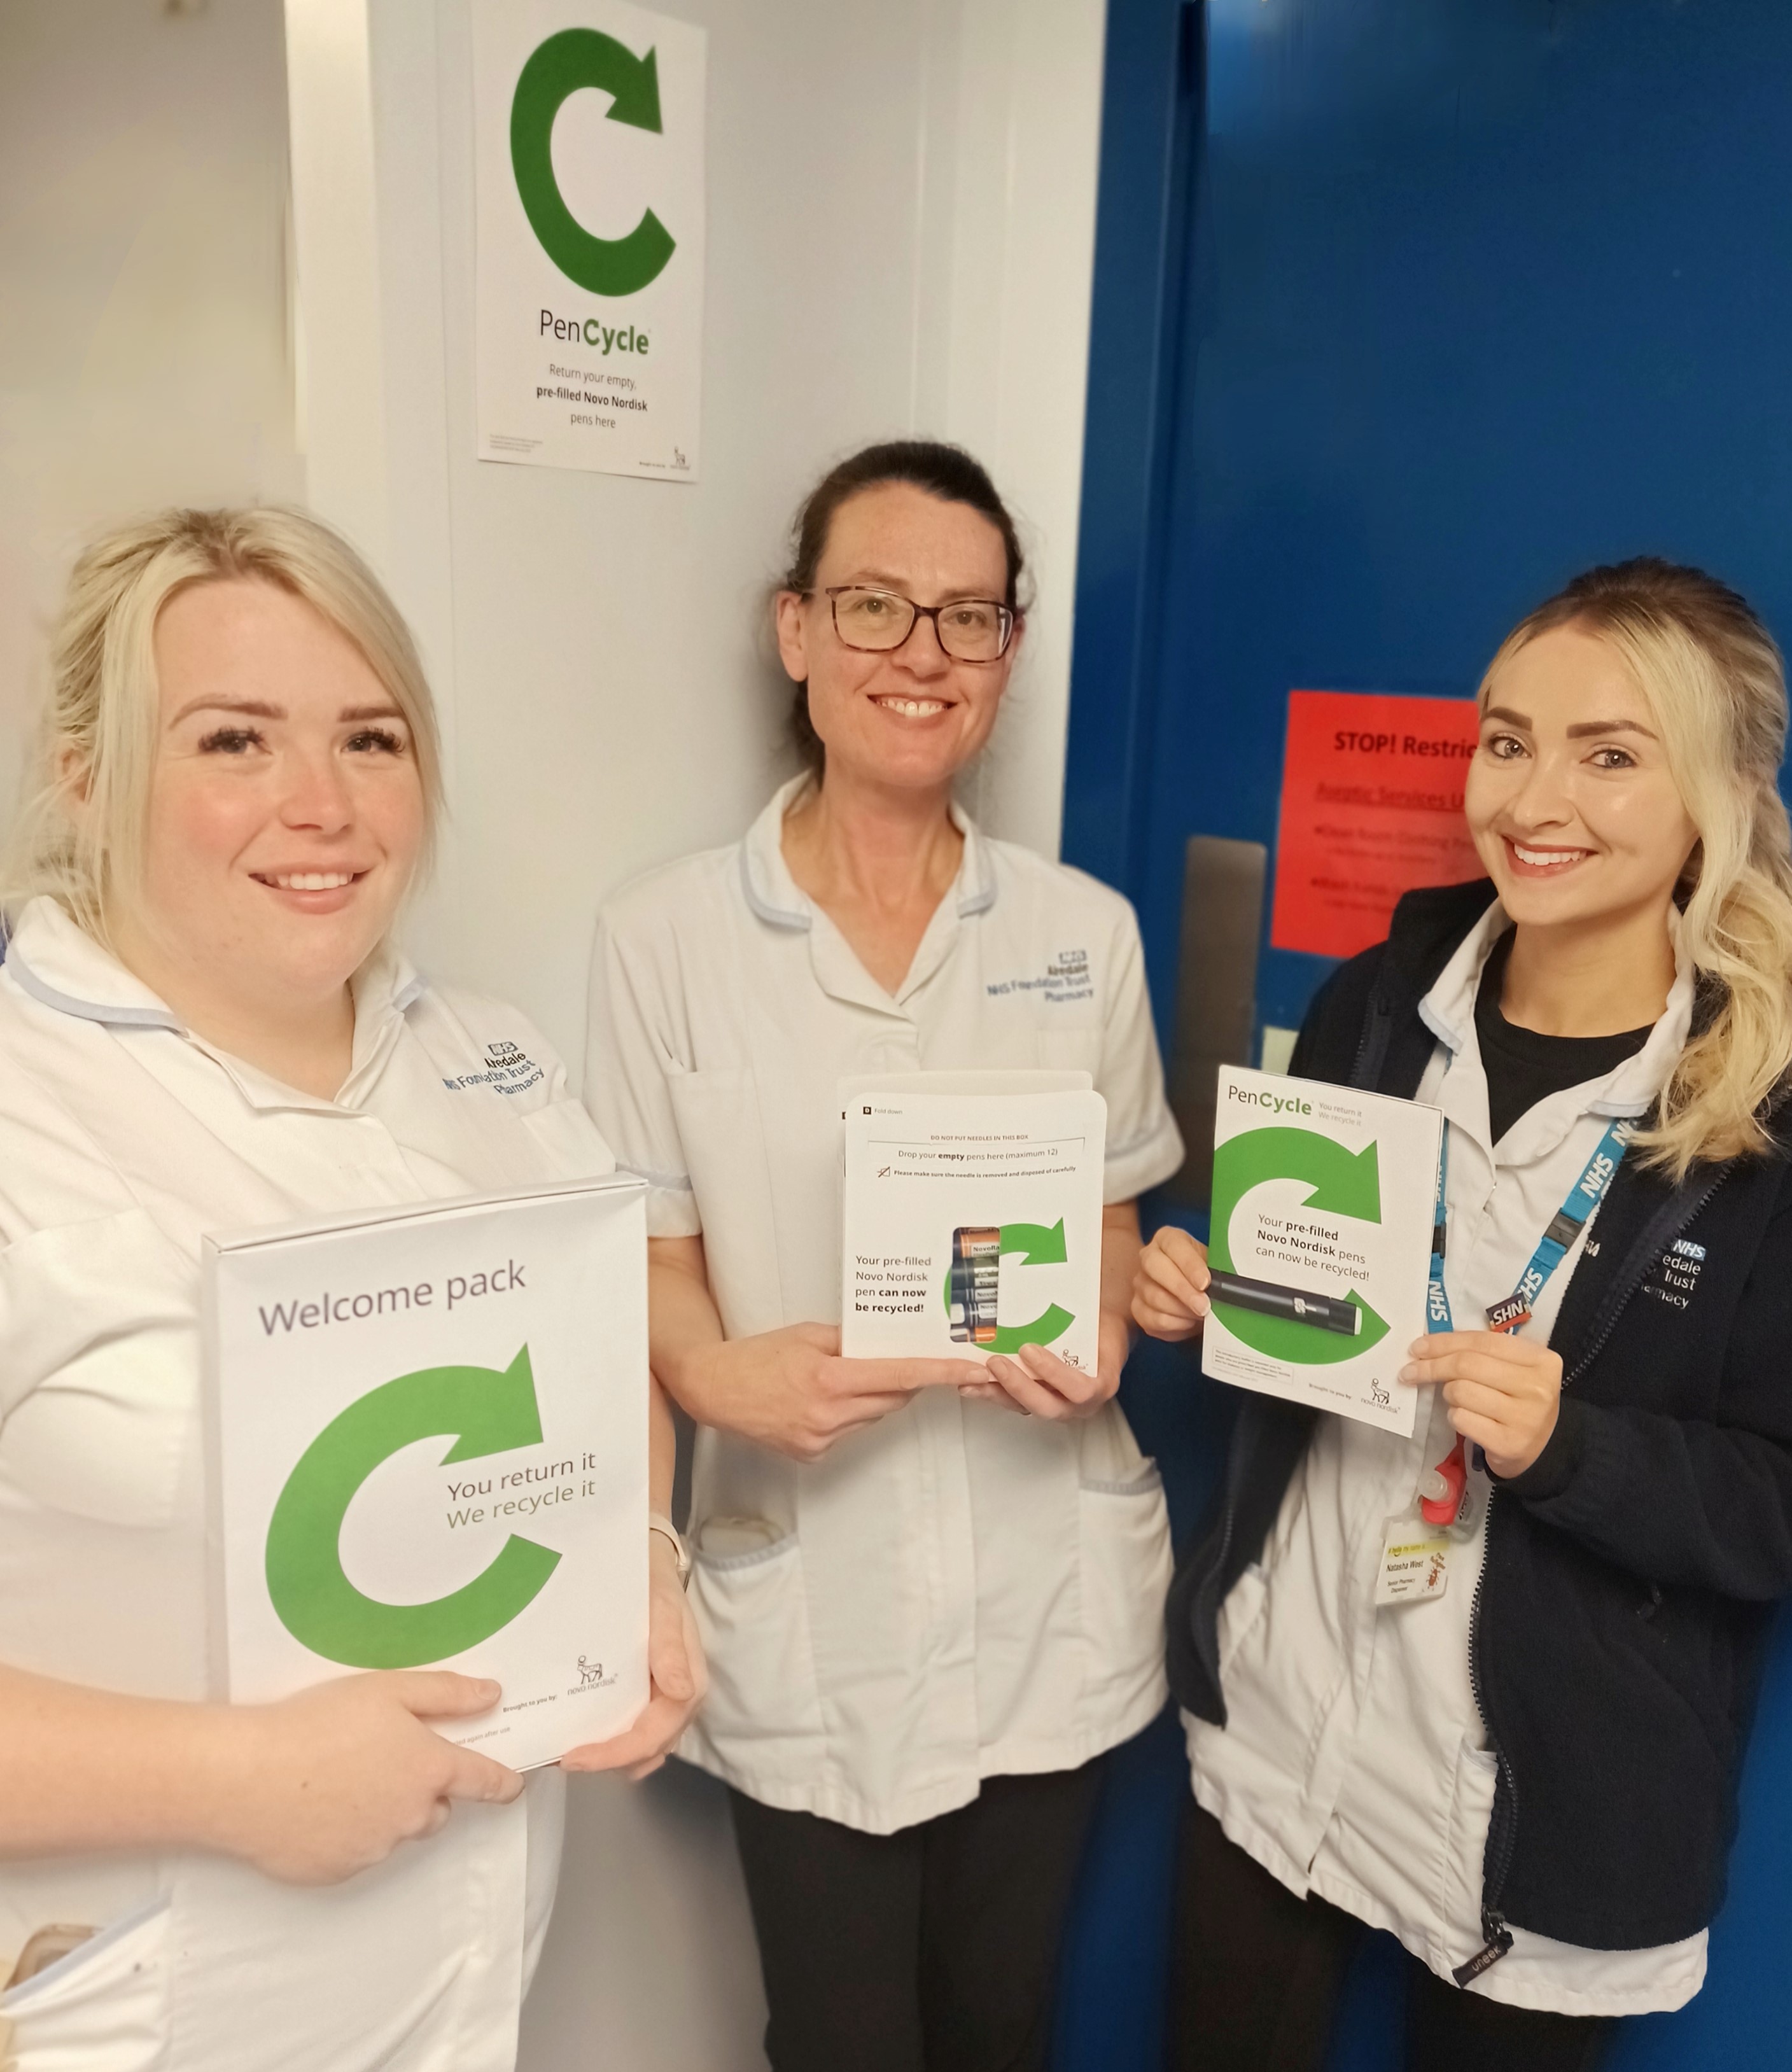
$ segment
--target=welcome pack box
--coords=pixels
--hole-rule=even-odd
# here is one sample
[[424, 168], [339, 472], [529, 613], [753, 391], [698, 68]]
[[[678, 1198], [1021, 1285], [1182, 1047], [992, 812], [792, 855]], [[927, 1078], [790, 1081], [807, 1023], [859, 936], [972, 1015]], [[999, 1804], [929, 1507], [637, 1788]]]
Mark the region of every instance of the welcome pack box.
[[1105, 1102], [1082, 1073], [906, 1074], [841, 1082], [845, 1141], [842, 1350], [849, 1357], [954, 1357], [982, 1360], [1034, 1342], [1089, 1373], [1098, 1367]]
[[361, 1670], [442, 1667], [499, 1680], [503, 1697], [487, 1715], [438, 1724], [446, 1737], [522, 1769], [624, 1730], [647, 1699], [647, 1353], [644, 1184], [617, 1176], [208, 1238], [204, 1261], [215, 1688], [237, 1703], [273, 1700], [326, 1679]]
[[1203, 1334], [1202, 1371], [1211, 1378], [1315, 1405], [1404, 1435], [1413, 1431], [1419, 1392], [1395, 1380], [1412, 1342], [1423, 1334], [1443, 1116], [1429, 1106], [1333, 1085], [1225, 1067], [1219, 1072], [1209, 1260], [1213, 1307]]

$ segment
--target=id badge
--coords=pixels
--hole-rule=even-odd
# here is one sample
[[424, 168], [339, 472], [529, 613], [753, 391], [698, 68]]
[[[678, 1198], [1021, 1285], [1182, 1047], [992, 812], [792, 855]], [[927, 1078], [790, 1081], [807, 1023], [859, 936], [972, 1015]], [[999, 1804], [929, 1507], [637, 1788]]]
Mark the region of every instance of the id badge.
[[1414, 1510], [1387, 1521], [1374, 1600], [1377, 1607], [1440, 1598], [1446, 1590], [1452, 1538], [1449, 1530], [1428, 1525]]

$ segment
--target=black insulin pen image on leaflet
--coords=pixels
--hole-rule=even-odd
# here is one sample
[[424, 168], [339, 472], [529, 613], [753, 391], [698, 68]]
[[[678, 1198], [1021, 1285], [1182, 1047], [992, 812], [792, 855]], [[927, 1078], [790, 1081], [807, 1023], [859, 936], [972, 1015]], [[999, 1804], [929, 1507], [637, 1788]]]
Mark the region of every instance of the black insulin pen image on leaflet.
[[952, 1340], [987, 1346], [994, 1345], [997, 1332], [1001, 1233], [998, 1227], [960, 1227], [953, 1231], [948, 1301]]
[[1211, 1272], [1208, 1292], [1212, 1301], [1312, 1325], [1345, 1335], [1356, 1336], [1360, 1328], [1361, 1311], [1346, 1301], [1299, 1291], [1224, 1271]]

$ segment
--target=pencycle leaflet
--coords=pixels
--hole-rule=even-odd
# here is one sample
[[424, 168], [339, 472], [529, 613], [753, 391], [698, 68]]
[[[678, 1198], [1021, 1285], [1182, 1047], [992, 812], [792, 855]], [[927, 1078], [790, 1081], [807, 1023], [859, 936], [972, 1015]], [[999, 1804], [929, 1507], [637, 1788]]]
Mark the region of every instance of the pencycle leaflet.
[[1414, 1430], [1418, 1392], [1395, 1379], [1412, 1342], [1423, 1335], [1443, 1116], [1430, 1106], [1346, 1087], [1228, 1067], [1219, 1073], [1210, 1260], [1213, 1308], [1202, 1334], [1202, 1371], [1210, 1378], [1329, 1410], [1404, 1436]]
[[943, 1357], [984, 1360], [1034, 1342], [1091, 1374], [1098, 1367], [1105, 1104], [1081, 1072], [915, 1073], [841, 1082], [845, 1153], [841, 1350], [849, 1357]]

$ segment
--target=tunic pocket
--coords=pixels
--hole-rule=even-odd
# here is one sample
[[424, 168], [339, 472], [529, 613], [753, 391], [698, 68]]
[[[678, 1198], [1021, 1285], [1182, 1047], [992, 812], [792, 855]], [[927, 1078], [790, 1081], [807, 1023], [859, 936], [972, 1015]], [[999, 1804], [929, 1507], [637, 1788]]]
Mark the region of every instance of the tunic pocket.
[[1222, 1678], [1262, 1615], [1268, 1599], [1268, 1580], [1261, 1563], [1252, 1563], [1242, 1572], [1225, 1598], [1219, 1617], [1219, 1663]]
[[[0, 2061], [12, 2072], [151, 2072], [162, 2065], [168, 2044], [167, 1979], [168, 1902], [160, 1898], [108, 1926], [21, 1986], [0, 1996]], [[10, 2024], [10, 2055], [4, 2056]]]
[[1142, 1706], [1154, 1711], [1163, 1695], [1163, 1609], [1172, 1568], [1169, 1528], [1161, 1476], [1154, 1462], [1146, 1460], [1137, 1474], [1124, 1480], [1083, 1479], [1079, 1486], [1083, 1627], [1089, 1673], [1088, 1688], [1097, 1701], [1092, 1725], [1105, 1725]]
[[698, 1538], [691, 1582], [691, 1599], [710, 1671], [710, 1688], [693, 1730], [734, 1763], [742, 1761], [760, 1784], [775, 1776], [798, 1782], [812, 1774], [823, 1725], [810, 1629], [805, 1577], [799, 1538], [762, 1520], [719, 1517], [706, 1522]]

